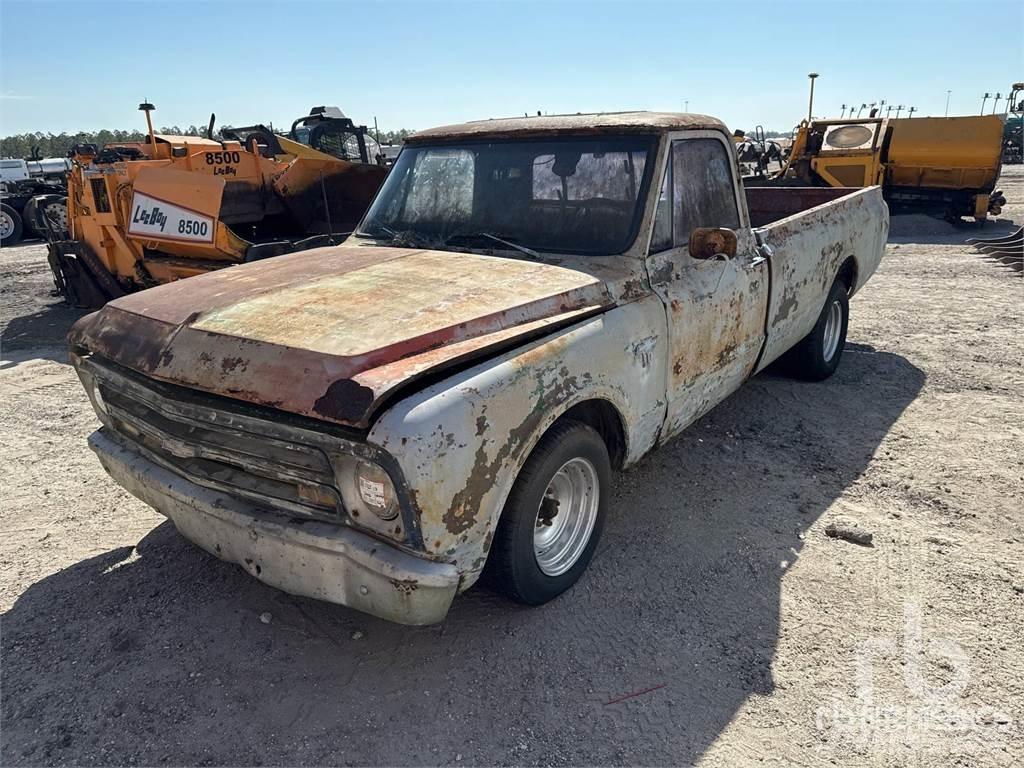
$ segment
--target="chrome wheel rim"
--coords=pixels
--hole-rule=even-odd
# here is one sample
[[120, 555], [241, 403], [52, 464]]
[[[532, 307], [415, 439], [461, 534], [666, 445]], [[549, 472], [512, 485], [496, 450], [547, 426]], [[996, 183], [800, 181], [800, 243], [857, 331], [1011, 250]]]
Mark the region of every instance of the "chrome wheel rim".
[[67, 205], [65, 201], [59, 203], [51, 203], [44, 208], [44, 215], [59, 229], [61, 233], [66, 233], [68, 229]]
[[830, 361], [836, 353], [839, 343], [842, 325], [842, 308], [839, 301], [834, 301], [829, 307], [824, 331], [823, 348], [823, 353], [825, 361]]
[[0, 211], [0, 238], [5, 239], [13, 233], [14, 227], [14, 222], [12, 217], [8, 214], [6, 212]]
[[577, 457], [566, 462], [552, 477], [539, 506], [534, 531], [534, 553], [539, 568], [546, 576], [558, 576], [569, 570], [579, 559], [589, 542], [597, 517], [600, 498], [600, 488], [597, 472], [593, 464], [585, 458]]

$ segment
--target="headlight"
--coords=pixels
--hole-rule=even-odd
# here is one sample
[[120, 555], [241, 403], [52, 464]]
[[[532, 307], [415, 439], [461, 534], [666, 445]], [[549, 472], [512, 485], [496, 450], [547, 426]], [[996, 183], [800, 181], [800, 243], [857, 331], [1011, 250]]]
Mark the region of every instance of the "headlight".
[[370, 461], [351, 455], [336, 456], [334, 462], [338, 486], [347, 510], [355, 523], [381, 532], [393, 537], [403, 535], [401, 521], [397, 520], [400, 510], [395, 488], [390, 476], [382, 467]]
[[390, 478], [385, 471], [378, 466], [364, 461], [358, 461], [356, 472], [356, 480], [360, 499], [371, 511], [383, 520], [391, 520], [398, 516], [398, 507], [394, 487]]

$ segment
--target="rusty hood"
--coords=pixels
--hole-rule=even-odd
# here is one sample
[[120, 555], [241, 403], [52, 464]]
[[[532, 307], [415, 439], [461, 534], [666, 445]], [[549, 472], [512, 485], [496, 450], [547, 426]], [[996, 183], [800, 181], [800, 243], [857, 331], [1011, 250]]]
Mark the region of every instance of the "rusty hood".
[[354, 427], [367, 427], [386, 397], [418, 378], [545, 333], [612, 305], [604, 283], [588, 273], [540, 263], [476, 254], [344, 244], [229, 268], [122, 297], [77, 322], [69, 336], [70, 343], [147, 376], [211, 393]]

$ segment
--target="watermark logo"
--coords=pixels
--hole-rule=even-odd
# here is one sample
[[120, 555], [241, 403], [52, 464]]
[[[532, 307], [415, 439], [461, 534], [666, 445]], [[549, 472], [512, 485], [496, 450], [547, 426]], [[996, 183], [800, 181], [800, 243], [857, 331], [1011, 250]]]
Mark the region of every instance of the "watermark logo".
[[1017, 724], [1010, 713], [997, 707], [968, 704], [971, 675], [970, 659], [963, 647], [947, 637], [924, 635], [920, 604], [909, 600], [904, 607], [902, 637], [883, 636], [866, 639], [858, 645], [854, 663], [855, 692], [853, 697], [837, 695], [816, 710], [815, 726], [828, 740], [853, 741], [859, 748], [873, 751], [906, 750], [960, 754], [1001, 748], [1017, 732]]

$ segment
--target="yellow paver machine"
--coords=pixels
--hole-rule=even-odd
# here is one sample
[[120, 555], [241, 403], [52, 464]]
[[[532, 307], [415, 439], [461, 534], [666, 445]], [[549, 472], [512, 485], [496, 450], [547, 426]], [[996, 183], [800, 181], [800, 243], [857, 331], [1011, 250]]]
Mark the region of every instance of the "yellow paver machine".
[[316, 107], [293, 123], [288, 136], [279, 135], [261, 125], [222, 130], [220, 140], [213, 139], [213, 116], [205, 138], [154, 133], [149, 103], [139, 105], [146, 114], [149, 135], [145, 142], [78, 146], [72, 151], [73, 169], [69, 172], [66, 229], [51, 220], [49, 256], [57, 291], [77, 306], [96, 307], [125, 293], [245, 262], [338, 242], [358, 223], [387, 173], [377, 146], [364, 126], [358, 126], [334, 107]]
[[890, 206], [940, 213], [952, 219], [971, 217], [980, 222], [990, 214], [998, 215], [1006, 198], [995, 188], [1001, 169], [1003, 119], [995, 115], [889, 119], [885, 118], [804, 121], [798, 128], [788, 161], [776, 175], [745, 179], [746, 186], [803, 186], [858, 187], [880, 185]]

